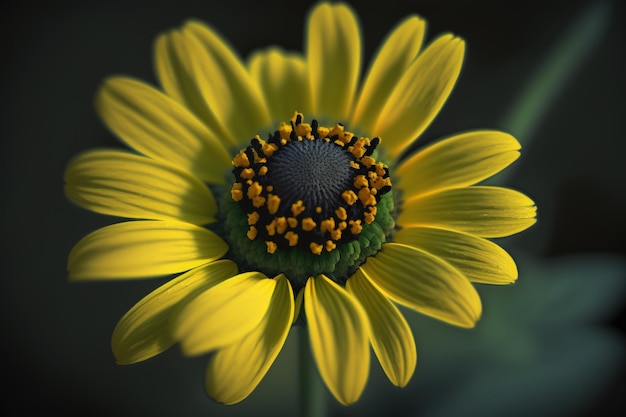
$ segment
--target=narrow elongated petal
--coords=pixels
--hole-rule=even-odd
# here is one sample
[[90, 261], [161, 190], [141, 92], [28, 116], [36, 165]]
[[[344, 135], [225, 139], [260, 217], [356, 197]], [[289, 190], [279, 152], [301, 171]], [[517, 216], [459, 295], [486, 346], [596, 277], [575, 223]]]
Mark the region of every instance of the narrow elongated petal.
[[448, 34], [438, 38], [426, 48], [404, 73], [385, 105], [373, 130], [373, 136], [380, 136], [390, 157], [395, 159], [405, 149], [422, 133], [435, 117], [443, 105], [451, 91], [459, 75], [464, 55], [464, 42], [460, 39]]
[[[518, 158], [520, 146], [519, 142], [509, 134], [496, 131], [477, 131], [458, 135], [438, 142], [420, 151], [400, 164], [395, 171], [396, 178], [401, 181], [395, 181], [394, 186], [402, 188], [404, 199], [410, 199], [429, 192], [439, 191], [450, 188], [457, 188], [473, 185], [499, 172]], [[406, 179], [403, 183], [402, 178]]]
[[238, 144], [238, 139], [234, 137], [232, 132], [225, 128], [207, 102], [203, 94], [203, 86], [206, 81], [198, 72], [199, 65], [194, 65], [194, 51], [200, 47], [195, 39], [184, 36], [180, 30], [174, 30], [160, 35], [155, 41], [154, 48], [156, 75], [160, 83], [167, 94], [190, 110], [216, 135], [225, 146]]
[[357, 270], [353, 276], [349, 278], [346, 284], [346, 288], [359, 302], [367, 313], [371, 327], [370, 341], [385, 373], [394, 385], [402, 387], [407, 385], [413, 374], [417, 360], [416, 348], [412, 332], [404, 317], [395, 305], [391, 302], [372, 285], [362, 271]]
[[227, 244], [213, 232], [188, 223], [169, 221], [149, 221], [145, 220], [118, 223], [96, 230], [79, 241], [70, 253], [68, 261], [69, 278], [73, 280], [134, 278], [144, 278], [179, 273], [202, 265], [220, 258], [228, 251]]
[[372, 283], [388, 297], [421, 313], [461, 327], [473, 327], [481, 314], [481, 304], [479, 296], [469, 280], [453, 267], [439, 258], [419, 249], [399, 244], [391, 243], [384, 245], [381, 251], [374, 257], [370, 257], [360, 269], [369, 278]]
[[217, 206], [212, 194], [206, 186], [194, 176], [167, 163], [123, 151], [111, 150], [96, 150], [83, 153], [72, 160], [68, 165], [65, 175], [65, 192], [69, 199], [87, 209], [104, 214], [137, 219], [178, 220], [200, 225], [215, 221]]
[[191, 20], [183, 27], [183, 35], [190, 50], [194, 76], [199, 84], [205, 100], [208, 104], [215, 116], [221, 123], [225, 130], [229, 131], [238, 143], [245, 143], [259, 133], [259, 129], [267, 127], [270, 122], [269, 113], [259, 88], [250, 76], [241, 60], [217, 33], [203, 23]]
[[322, 3], [312, 11], [308, 21], [306, 50], [313, 104], [313, 112], [317, 115], [325, 116], [336, 122], [344, 121], [350, 114], [360, 69], [361, 51], [361, 41], [357, 19], [352, 10], [346, 4], [336, 4]]
[[232, 404], [242, 401], [255, 389], [267, 372], [283, 347], [293, 320], [294, 310], [294, 298], [291, 286], [285, 276], [281, 274], [275, 278], [277, 285], [271, 299], [269, 309], [259, 324], [242, 340], [234, 343], [218, 351], [209, 363], [206, 375], [206, 388], [209, 396], [219, 402], [226, 404]]
[[237, 267], [234, 262], [227, 260], [219, 260], [196, 268], [164, 284], [149, 294], [136, 304], [125, 314], [114, 329], [111, 344], [114, 355], [118, 364], [129, 364], [145, 360], [162, 352], [172, 346], [176, 342], [169, 332], [169, 321], [173, 312], [182, 304], [196, 295], [237, 274]]
[[356, 402], [360, 396], [365, 386], [369, 371], [369, 346], [368, 342], [369, 328], [366, 313], [358, 302], [342, 288], [324, 275], [320, 275], [308, 280], [305, 287], [304, 304], [312, 350], [320, 375], [331, 392], [339, 402], [346, 405]]
[[260, 86], [269, 110], [271, 120], [275, 123], [289, 120], [296, 111], [307, 114], [311, 111], [311, 107], [307, 68], [303, 56], [285, 53], [277, 48], [271, 48], [266, 51], [257, 52], [250, 57], [249, 64], [250, 72], [256, 83]]
[[492, 284], [509, 284], [516, 281], [518, 274], [516, 264], [509, 254], [499, 246], [489, 241], [470, 234], [433, 227], [406, 227], [398, 231], [394, 236], [394, 242], [418, 248], [442, 259], [457, 269], [473, 282]]
[[461, 231], [483, 237], [490, 238], [505, 237], [525, 230], [536, 222], [536, 207], [533, 201], [526, 196], [514, 190], [499, 187], [476, 186], [451, 189], [408, 200], [402, 206], [402, 211], [398, 218], [397, 223], [402, 226], [428, 225]]
[[97, 93], [96, 104], [99, 114], [114, 133], [130, 146], [140, 152], [153, 158], [169, 162], [192, 173], [201, 179], [213, 183], [224, 183], [225, 174], [231, 166], [229, 154], [224, 147], [215, 137], [213, 133], [182, 105], [147, 84], [126, 77], [115, 77], [107, 80]]
[[250, 272], [241, 274], [229, 279], [197, 296], [186, 305], [173, 319], [171, 327], [174, 338], [180, 342], [182, 350], [186, 355], [198, 355], [220, 348], [225, 347], [240, 340], [258, 326], [268, 310], [272, 296], [276, 287], [276, 281], [268, 278], [260, 272]]
[[381, 46], [374, 59], [366, 77], [352, 118], [352, 125], [361, 126], [367, 131], [371, 132], [375, 125], [382, 109], [404, 72], [416, 57], [422, 45], [426, 27], [425, 21], [416, 16], [410, 16], [404, 20], [391, 32], [386, 40]]

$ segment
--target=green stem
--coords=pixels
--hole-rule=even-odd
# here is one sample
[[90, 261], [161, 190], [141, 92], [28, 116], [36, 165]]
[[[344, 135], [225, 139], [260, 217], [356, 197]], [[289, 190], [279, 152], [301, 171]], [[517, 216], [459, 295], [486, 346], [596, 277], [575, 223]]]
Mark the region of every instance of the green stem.
[[299, 367], [300, 389], [300, 417], [322, 417], [326, 415], [326, 401], [324, 388], [316, 370], [310, 346], [308, 330], [304, 325], [298, 328], [299, 337], [298, 341], [299, 347], [298, 351], [299, 355], [298, 361]]
[[[547, 61], [535, 72], [521, 95], [514, 103], [501, 125], [504, 130], [512, 134], [519, 140], [523, 147], [529, 144], [542, 120], [555, 99], [582, 65], [589, 57], [606, 33], [610, 16], [610, 1], [592, 1], [572, 23], [569, 28], [549, 52]], [[514, 165], [494, 177], [488, 182], [492, 184], [505, 182], [514, 171]]]

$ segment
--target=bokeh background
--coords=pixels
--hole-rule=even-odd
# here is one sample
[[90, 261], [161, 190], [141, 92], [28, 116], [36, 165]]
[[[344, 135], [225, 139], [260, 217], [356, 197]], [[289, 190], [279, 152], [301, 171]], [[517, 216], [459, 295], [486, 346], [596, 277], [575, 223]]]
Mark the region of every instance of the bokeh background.
[[[520, 279], [513, 287], [479, 287], [484, 303], [484, 317], [474, 330], [457, 329], [407, 311], [416, 338], [419, 358], [415, 377], [404, 390], [390, 386], [376, 361], [361, 401], [348, 409], [328, 399], [329, 416], [617, 416], [626, 414], [625, 332], [626, 254], [625, 134], [625, 8], [621, 1], [553, 1], [507, 2], [486, 0], [350, 1], [360, 18], [367, 61], [390, 29], [407, 14], [416, 13], [427, 19], [429, 39], [446, 30], [467, 39], [467, 53], [461, 78], [442, 112], [422, 137], [421, 144], [464, 130], [491, 128], [510, 130], [525, 144], [521, 158], [500, 182], [525, 192], [539, 204], [539, 221], [529, 232], [499, 242], [519, 261]], [[92, 106], [94, 93], [102, 80], [112, 74], [127, 74], [155, 83], [152, 65], [152, 40], [160, 32], [177, 26], [191, 16], [210, 22], [245, 57], [256, 48], [276, 44], [290, 50], [302, 50], [305, 17], [313, 2], [188, 1], [6, 2], [0, 17], [2, 61], [2, 212], [3, 260], [5, 267], [2, 286], [3, 416], [196, 416], [297, 415], [297, 336], [292, 334], [277, 361], [257, 390], [243, 403], [229, 408], [206, 399], [202, 384], [206, 358], [184, 359], [176, 347], [142, 364], [116, 366], [109, 347], [110, 335], [119, 317], [163, 280], [104, 283], [68, 283], [65, 265], [68, 252], [82, 236], [112, 220], [75, 207], [63, 196], [63, 169], [70, 157], [87, 148], [121, 146], [99, 121]]]

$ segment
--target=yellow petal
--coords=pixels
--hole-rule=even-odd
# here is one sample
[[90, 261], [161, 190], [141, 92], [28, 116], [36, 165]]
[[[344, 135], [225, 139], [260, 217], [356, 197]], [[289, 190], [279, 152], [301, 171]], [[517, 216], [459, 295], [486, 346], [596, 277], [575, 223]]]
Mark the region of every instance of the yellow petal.
[[225, 146], [238, 144], [238, 139], [233, 136], [231, 131], [224, 127], [206, 101], [202, 92], [205, 81], [199, 71], [199, 66], [194, 63], [194, 50], [201, 48], [196, 40], [183, 35], [180, 30], [173, 30], [157, 37], [154, 47], [156, 74], [162, 87], [168, 95], [183, 105], [198, 117], [220, 140]]
[[153, 158], [169, 162], [192, 173], [202, 180], [213, 183], [224, 183], [226, 174], [231, 165], [230, 155], [210, 130], [185, 108], [177, 102], [147, 84], [125, 77], [115, 77], [107, 80], [98, 92], [96, 99], [97, 110], [110, 129], [131, 147], [144, 154]]
[[357, 401], [361, 394], [367, 381], [370, 363], [368, 342], [369, 328], [366, 313], [358, 302], [342, 288], [324, 275], [308, 279], [305, 289], [304, 304], [313, 355], [322, 379], [338, 401], [345, 405], [351, 404]]
[[418, 248], [442, 259], [457, 269], [473, 282], [491, 284], [509, 284], [516, 281], [518, 274], [516, 264], [509, 254], [499, 246], [487, 240], [466, 233], [431, 227], [406, 227], [398, 231], [394, 236], [394, 242]]
[[398, 218], [397, 223], [402, 226], [412, 226], [421, 225], [438, 227], [461, 231], [483, 237], [490, 238], [505, 237], [525, 230], [536, 222], [536, 207], [533, 201], [526, 196], [514, 190], [499, 187], [473, 186], [474, 187], [457, 188], [427, 195], [409, 200], [402, 204], [402, 211]]
[[65, 191], [68, 198], [84, 208], [104, 214], [137, 219], [178, 220], [200, 225], [215, 221], [217, 206], [212, 194], [205, 184], [192, 175], [167, 163], [122, 151], [110, 150], [94, 150], [82, 154], [74, 158], [68, 165], [65, 175]]
[[423, 40], [426, 26], [424, 21], [416, 16], [410, 16], [405, 19], [392, 31], [375, 56], [364, 82], [352, 119], [352, 124], [363, 127], [366, 131], [371, 132], [385, 103], [408, 66], [413, 62], [421, 47]]
[[183, 35], [190, 50], [194, 76], [198, 81], [205, 100], [217, 119], [239, 144], [246, 143], [259, 133], [259, 129], [267, 127], [270, 122], [269, 113], [260, 90], [247, 71], [242, 61], [217, 33], [203, 23], [193, 20], [188, 22], [183, 29]]
[[225, 242], [213, 232], [188, 223], [169, 221], [131, 221], [115, 224], [96, 230], [79, 241], [70, 253], [68, 261], [69, 278], [75, 280], [133, 278], [143, 278], [173, 274], [188, 270], [218, 259], [226, 253], [228, 248]]
[[220, 260], [196, 268], [169, 281], [149, 294], [136, 304], [125, 314], [114, 329], [111, 344], [114, 355], [118, 364], [129, 364], [145, 360], [164, 351], [175, 343], [169, 331], [169, 321], [172, 314], [179, 306], [196, 295], [237, 274], [237, 267], [234, 262], [227, 260]]
[[418, 152], [410, 158], [400, 164], [394, 173], [397, 179], [394, 183], [394, 187], [402, 189], [404, 198], [409, 199], [430, 192], [473, 185], [501, 171], [519, 157], [520, 144], [515, 138], [508, 134], [496, 131], [477, 131], [454, 136], [436, 143]]
[[218, 351], [212, 358], [209, 364], [206, 375], [206, 388], [209, 396], [219, 402], [226, 404], [232, 404], [242, 401], [255, 389], [267, 372], [283, 347], [293, 320], [294, 310], [294, 301], [293, 292], [288, 280], [281, 274], [275, 278], [277, 285], [271, 299], [269, 309], [259, 324], [247, 335], [241, 340]]
[[275, 47], [267, 50], [254, 53], [249, 60], [249, 66], [252, 77], [261, 88], [263, 95], [268, 107], [273, 124], [290, 120], [296, 110], [306, 115], [311, 111], [310, 96], [306, 64], [302, 56], [295, 54], [288, 54]]
[[427, 47], [403, 74], [385, 105], [373, 130], [372, 135], [381, 137], [388, 156], [395, 159], [421, 134], [436, 116], [452, 90], [460, 72], [464, 54], [464, 42], [460, 39], [448, 34], [438, 38]]
[[261, 321], [269, 308], [272, 295], [276, 287], [276, 281], [268, 278], [260, 272], [250, 272], [235, 276], [208, 290], [191, 300], [173, 319], [171, 328], [174, 338], [181, 342], [181, 348], [186, 355], [199, 355], [215, 349], [225, 347], [241, 339], [252, 331]]
[[321, 3], [313, 9], [308, 21], [307, 32], [306, 50], [312, 96], [313, 113], [319, 116], [328, 117], [333, 123], [345, 121], [350, 114], [359, 74], [361, 62], [361, 42], [358, 21], [352, 10], [346, 4], [337, 4]]
[[353, 276], [349, 278], [346, 284], [346, 288], [360, 303], [367, 313], [371, 327], [370, 341], [385, 373], [394, 385], [402, 387], [406, 386], [411, 378], [415, 369], [417, 358], [416, 348], [412, 332], [407, 322], [396, 306], [375, 288], [361, 271], [357, 270]]
[[481, 315], [481, 304], [478, 294], [470, 282], [457, 270], [441, 259], [419, 249], [399, 244], [384, 244], [380, 252], [374, 257], [369, 257], [361, 269], [371, 282], [388, 297], [421, 313], [461, 327], [473, 327]]

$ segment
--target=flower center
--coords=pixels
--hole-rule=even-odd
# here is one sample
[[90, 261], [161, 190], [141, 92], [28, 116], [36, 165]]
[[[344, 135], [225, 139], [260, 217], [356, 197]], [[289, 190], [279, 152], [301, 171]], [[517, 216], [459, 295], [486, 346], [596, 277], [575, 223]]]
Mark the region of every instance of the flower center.
[[352, 169], [349, 164], [351, 159], [349, 154], [342, 148], [330, 142], [322, 140], [306, 140], [302, 141], [289, 142], [268, 161], [268, 170], [267, 177], [268, 183], [273, 184], [274, 188], [273, 192], [277, 195], [284, 196], [281, 202], [283, 209], [281, 214], [287, 214], [284, 209], [301, 200], [304, 207], [321, 207], [322, 212], [328, 213], [341, 205], [341, 195], [343, 191], [349, 188], [353, 176]]
[[[231, 189], [230, 202], [225, 202], [224, 212], [228, 213], [225, 223], [232, 251], [243, 263], [267, 272], [291, 272], [304, 278], [324, 272], [332, 277], [334, 271], [344, 275], [358, 266], [359, 259], [372, 254], [379, 250], [393, 226], [389, 211], [393, 206], [392, 199], [384, 196], [392, 191], [388, 168], [372, 156], [380, 140], [360, 137], [346, 131], [340, 123], [331, 128], [319, 126], [315, 119], [310, 124], [304, 123], [302, 114], [296, 113], [289, 124], [283, 123], [266, 141], [257, 136], [233, 158], [234, 182]], [[243, 222], [236, 213], [245, 213], [245, 233]], [[259, 254], [259, 243], [263, 245], [264, 255]], [[376, 223], [383, 206], [382, 218]]]

